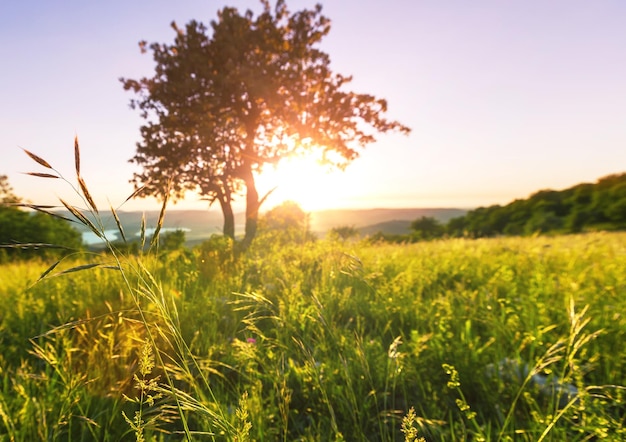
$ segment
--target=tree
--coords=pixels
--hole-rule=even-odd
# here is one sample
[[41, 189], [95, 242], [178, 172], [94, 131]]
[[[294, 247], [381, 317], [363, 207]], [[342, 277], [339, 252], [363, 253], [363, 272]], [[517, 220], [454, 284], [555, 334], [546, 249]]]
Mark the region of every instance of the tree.
[[288, 243], [290, 242], [295, 243], [306, 241], [313, 238], [309, 228], [309, 216], [296, 202], [290, 201], [286, 201], [281, 204], [271, 209], [260, 218], [259, 226], [259, 230], [270, 235], [275, 242]]
[[446, 225], [446, 233], [452, 236], [457, 237], [461, 237], [465, 236], [469, 233], [467, 229], [468, 225], [467, 218], [466, 216], [459, 216], [450, 219]]
[[175, 229], [177, 230], [167, 232], [161, 235], [159, 239], [159, 244], [160, 250], [165, 251], [178, 250], [184, 248], [186, 237], [185, 231], [181, 229]]
[[546, 233], [551, 231], [555, 231], [563, 227], [563, 219], [558, 216], [552, 211], [535, 211], [525, 224], [524, 229], [526, 234], [542, 233]]
[[13, 189], [8, 180], [8, 175], [0, 175], [0, 204], [11, 204], [18, 203], [22, 200], [13, 193]]
[[246, 212], [245, 235], [240, 245], [245, 249], [256, 235], [259, 208], [264, 198], [259, 196], [254, 177], [265, 165], [274, 164], [287, 156], [315, 152], [329, 165], [344, 167], [358, 156], [360, 149], [375, 141], [375, 134], [397, 131], [407, 134], [410, 129], [396, 121], [386, 120], [387, 102], [370, 95], [345, 91], [352, 78], [331, 72], [329, 56], [317, 47], [330, 30], [330, 21], [321, 14], [322, 7], [290, 13], [284, 0], [278, 0], [272, 10], [269, 0], [262, 0], [263, 11], [257, 17], [249, 10], [242, 14], [235, 8], [227, 7], [218, 12], [218, 18], [210, 23], [211, 33], [203, 23], [191, 21], [182, 29], [172, 22], [176, 35], [173, 45], [140, 42], [141, 51], [151, 51], [157, 68], [154, 77], [136, 80], [122, 79], [125, 89], [134, 91], [139, 97], [131, 101], [131, 107], [138, 108], [146, 122], [141, 128], [142, 139], [132, 160], [143, 169], [133, 177], [136, 187], [145, 186], [144, 195], [162, 195], [165, 191], [181, 198], [187, 190], [198, 190], [210, 203], [219, 202], [224, 216], [224, 234], [233, 238], [235, 234], [232, 204], [236, 196], [245, 190]]
[[348, 226], [347, 224], [343, 226], [338, 226], [331, 229], [330, 234], [332, 236], [340, 239], [345, 241], [345, 240], [359, 236], [359, 232], [357, 228], [353, 225]]
[[436, 218], [423, 216], [422, 217], [413, 221], [410, 226], [421, 239], [429, 239], [438, 237], [442, 236], [444, 232], [444, 228], [440, 222]]

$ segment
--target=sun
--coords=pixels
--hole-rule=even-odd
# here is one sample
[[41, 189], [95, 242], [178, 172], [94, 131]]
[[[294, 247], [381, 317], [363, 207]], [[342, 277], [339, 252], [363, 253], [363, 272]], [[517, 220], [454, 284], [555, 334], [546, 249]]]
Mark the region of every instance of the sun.
[[264, 204], [266, 209], [277, 205], [285, 201], [293, 201], [299, 204], [304, 211], [312, 211], [330, 208], [336, 208], [340, 200], [338, 192], [341, 188], [336, 181], [339, 171], [331, 170], [326, 166], [320, 164], [316, 158], [310, 157], [291, 157], [281, 160], [275, 168], [269, 167], [257, 177], [257, 187], [261, 196], [270, 189], [274, 189]]

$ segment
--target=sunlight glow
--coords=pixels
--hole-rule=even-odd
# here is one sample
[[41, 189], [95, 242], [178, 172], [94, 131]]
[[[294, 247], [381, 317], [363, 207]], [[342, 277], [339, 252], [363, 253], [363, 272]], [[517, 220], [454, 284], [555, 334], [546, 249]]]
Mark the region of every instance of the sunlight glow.
[[342, 203], [340, 194], [341, 188], [338, 177], [343, 172], [338, 170], [330, 170], [327, 166], [321, 165], [315, 157], [310, 156], [287, 158], [279, 162], [276, 168], [267, 168], [257, 178], [258, 189], [261, 195], [273, 188], [275, 189], [264, 204], [264, 210], [269, 209], [286, 201], [293, 201], [299, 204], [303, 210], [309, 211], [340, 207]]

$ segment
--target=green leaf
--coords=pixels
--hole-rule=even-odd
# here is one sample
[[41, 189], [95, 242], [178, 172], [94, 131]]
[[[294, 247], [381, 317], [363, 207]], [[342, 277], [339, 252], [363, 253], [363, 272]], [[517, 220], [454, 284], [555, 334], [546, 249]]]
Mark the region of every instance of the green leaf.
[[40, 281], [46, 277], [52, 271], [59, 265], [62, 260], [59, 260], [53, 264], [45, 271], [41, 274], [37, 281]]
[[97, 267], [100, 267], [104, 265], [97, 263], [93, 263], [91, 264], [86, 264], [74, 267], [67, 269], [55, 274], [55, 276], [71, 273], [87, 270]]

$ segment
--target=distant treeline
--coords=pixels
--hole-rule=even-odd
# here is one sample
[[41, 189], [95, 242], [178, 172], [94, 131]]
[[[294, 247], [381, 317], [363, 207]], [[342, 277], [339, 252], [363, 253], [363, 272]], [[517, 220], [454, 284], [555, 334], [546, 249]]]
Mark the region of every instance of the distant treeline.
[[41, 212], [29, 212], [21, 209], [21, 198], [15, 195], [6, 175], [0, 175], [0, 264], [18, 259], [23, 259], [67, 253], [67, 249], [78, 249], [83, 245], [80, 233], [73, 229], [67, 221]]
[[78, 250], [82, 248], [81, 234], [66, 221], [40, 212], [28, 212], [15, 207], [0, 205], [0, 264], [15, 260], [49, 256], [59, 256], [68, 253], [68, 249]]
[[537, 233], [576, 233], [588, 230], [619, 230], [626, 229], [626, 173], [607, 176], [600, 179], [595, 184], [583, 183], [561, 191], [542, 190], [525, 199], [516, 200], [504, 206], [496, 205], [475, 209], [462, 216], [453, 218], [446, 224], [439, 223], [436, 219], [423, 217], [414, 221], [411, 225], [413, 232], [411, 237], [415, 239], [425, 239], [443, 236], [462, 237], [485, 237], [501, 235], [527, 235]]

